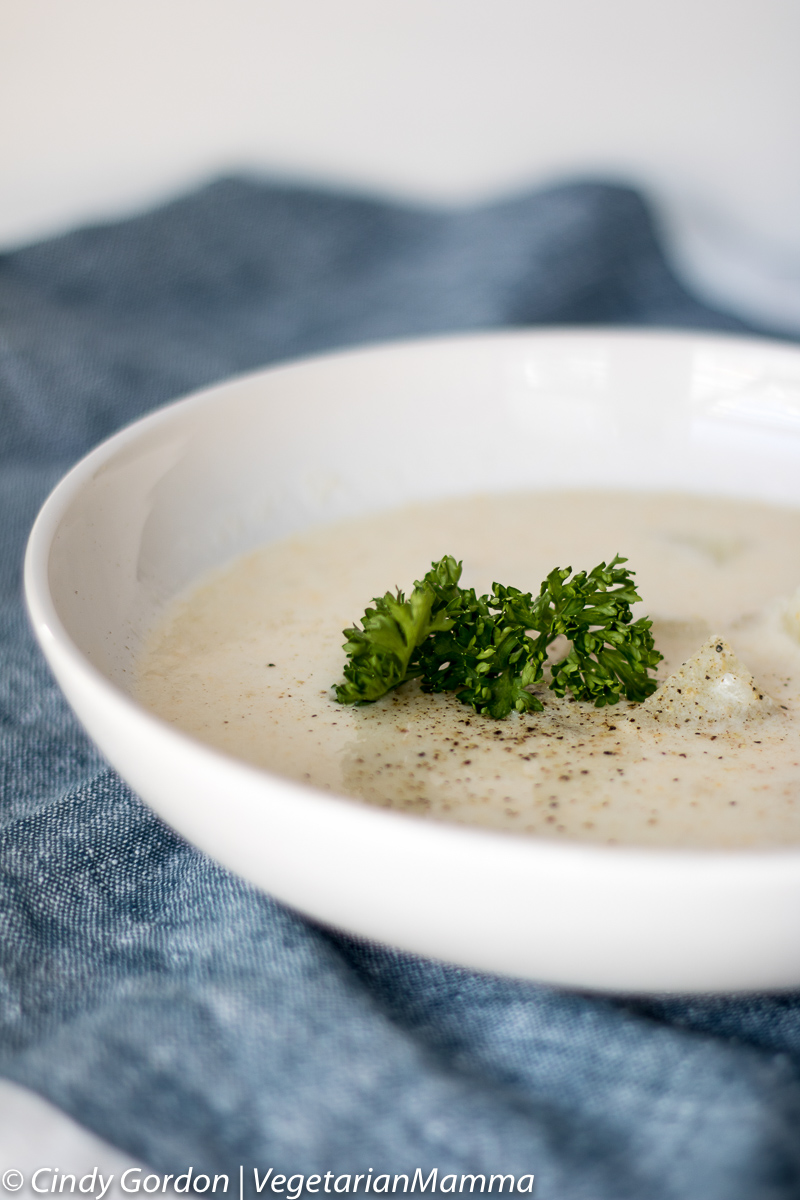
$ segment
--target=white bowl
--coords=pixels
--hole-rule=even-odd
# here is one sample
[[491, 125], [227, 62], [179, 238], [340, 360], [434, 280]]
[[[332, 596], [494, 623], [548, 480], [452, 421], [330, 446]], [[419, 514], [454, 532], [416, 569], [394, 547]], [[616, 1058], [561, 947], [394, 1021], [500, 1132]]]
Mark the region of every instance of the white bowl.
[[800, 986], [800, 847], [772, 852], [694, 852], [571, 845], [443, 824], [374, 808], [271, 775], [201, 744], [144, 710], [129, 694], [132, 662], [142, 637], [166, 600], [204, 573], [258, 544], [331, 520], [449, 494], [572, 486], [688, 490], [800, 504], [800, 351], [778, 343], [665, 333], [550, 331], [484, 335], [377, 347], [283, 366], [230, 382], [172, 404], [111, 437], [76, 466], [49, 496], [31, 535], [24, 574], [30, 615], [42, 648], [73, 708], [111, 763], [157, 813], [195, 844], [246, 878], [316, 919], [367, 937], [476, 968], [582, 987], [641, 991], [759, 989]]

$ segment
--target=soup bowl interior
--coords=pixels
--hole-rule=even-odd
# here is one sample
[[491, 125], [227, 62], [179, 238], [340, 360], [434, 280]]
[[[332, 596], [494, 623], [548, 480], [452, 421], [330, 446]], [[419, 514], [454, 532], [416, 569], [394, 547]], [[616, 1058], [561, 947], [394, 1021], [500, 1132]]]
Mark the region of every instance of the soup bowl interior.
[[361, 935], [466, 965], [564, 984], [635, 991], [751, 989], [800, 985], [800, 848], [769, 852], [689, 852], [565, 844], [442, 824], [367, 806], [258, 770], [185, 735], [141, 707], [131, 695], [137, 653], [164, 606], [195, 581], [252, 548], [321, 524], [450, 496], [563, 487], [684, 491], [800, 505], [800, 351], [776, 343], [664, 333], [553, 331], [474, 336], [377, 347], [290, 364], [234, 380], [159, 410], [111, 438], [75, 467], [50, 496], [32, 532], [26, 560], [26, 595], [34, 629], [65, 694], [102, 751], [141, 797], [181, 833], [227, 866], [312, 917]]

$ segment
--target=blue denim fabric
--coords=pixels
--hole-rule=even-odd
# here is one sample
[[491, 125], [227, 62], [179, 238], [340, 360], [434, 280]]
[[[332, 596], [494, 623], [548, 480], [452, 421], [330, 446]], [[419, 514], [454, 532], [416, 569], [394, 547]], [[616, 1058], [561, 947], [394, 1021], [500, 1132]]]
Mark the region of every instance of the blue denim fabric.
[[475, 974], [352, 940], [310, 923], [224, 871], [165, 827], [108, 768], [74, 721], [33, 644], [19, 600], [24, 538], [38, 506], [61, 472], [100, 438], [161, 402], [240, 370], [328, 347], [412, 334], [537, 323], [617, 323], [739, 330], [744, 324], [693, 301], [670, 274], [644, 203], [627, 189], [588, 183], [560, 187], [477, 209], [438, 213], [301, 189], [225, 180], [144, 217], [71, 234], [0, 259], [0, 779], [0, 1072], [41, 1092], [97, 1133], [159, 1170], [236, 1171], [240, 1162], [292, 1172], [410, 1171], [535, 1173], [538, 1200], [783, 1200], [800, 1196], [800, 997], [684, 1000], [600, 998]]

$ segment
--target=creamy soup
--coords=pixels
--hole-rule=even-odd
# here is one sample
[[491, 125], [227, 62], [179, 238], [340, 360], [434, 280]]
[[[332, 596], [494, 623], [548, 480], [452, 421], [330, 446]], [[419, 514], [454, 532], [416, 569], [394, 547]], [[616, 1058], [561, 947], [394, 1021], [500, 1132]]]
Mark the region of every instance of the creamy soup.
[[[326, 528], [252, 552], [172, 604], [152, 634], [139, 663], [138, 697], [161, 717], [209, 744], [260, 767], [377, 805], [441, 820], [545, 837], [607, 843], [710, 847], [761, 847], [800, 842], [800, 522], [800, 512], [757, 504], [686, 496], [578, 492], [485, 496], [441, 502]], [[464, 561], [462, 584], [487, 592], [495, 580], [535, 592], [553, 566], [588, 569], [618, 552], [627, 556], [643, 600], [635, 615], [650, 615], [657, 646], [665, 656], [657, 675], [663, 686], [642, 706], [623, 701], [607, 709], [553, 696], [544, 680], [536, 689], [546, 709], [497, 721], [477, 715], [451, 695], [426, 696], [409, 682], [368, 707], [337, 705], [331, 687], [343, 677], [342, 629], [358, 621], [371, 598], [397, 586], [408, 592], [433, 561], [448, 553]]]

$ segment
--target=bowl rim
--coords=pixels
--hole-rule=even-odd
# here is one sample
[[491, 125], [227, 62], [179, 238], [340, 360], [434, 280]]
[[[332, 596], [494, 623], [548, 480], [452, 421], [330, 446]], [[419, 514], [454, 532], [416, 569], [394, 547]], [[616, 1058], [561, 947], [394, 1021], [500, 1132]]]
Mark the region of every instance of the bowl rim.
[[49, 585], [49, 564], [53, 538], [70, 506], [87, 482], [96, 477], [121, 450], [133, 447], [139, 438], [199, 407], [215, 403], [222, 393], [255, 380], [346, 360], [468, 344], [478, 341], [493, 343], [572, 339], [644, 343], [650, 341], [732, 345], [793, 354], [800, 360], [800, 346], [777, 338], [659, 327], [541, 326], [405, 338], [350, 346], [294, 358], [236, 374], [176, 398], [127, 423], [81, 457], [54, 486], [40, 508], [29, 535], [24, 558], [24, 597], [30, 623], [47, 660], [65, 663], [76, 678], [103, 696], [104, 701], [126, 719], [146, 725], [156, 735], [178, 740], [190, 751], [240, 774], [242, 778], [288, 789], [295, 803], [351, 815], [377, 830], [411, 830], [434, 845], [454, 841], [475, 847], [483, 843], [516, 858], [535, 860], [541, 856], [570, 867], [602, 867], [612, 861], [623, 873], [645, 871], [674, 876], [676, 869], [700, 868], [710, 879], [761, 877], [766, 872], [780, 880], [796, 880], [800, 864], [800, 845], [763, 848], [694, 848], [604, 844], [551, 839], [468, 825], [452, 824], [396, 810], [376, 808], [354, 798], [306, 784], [256, 766], [209, 745], [162, 720], [92, 664], [70, 636], [62, 622]]

